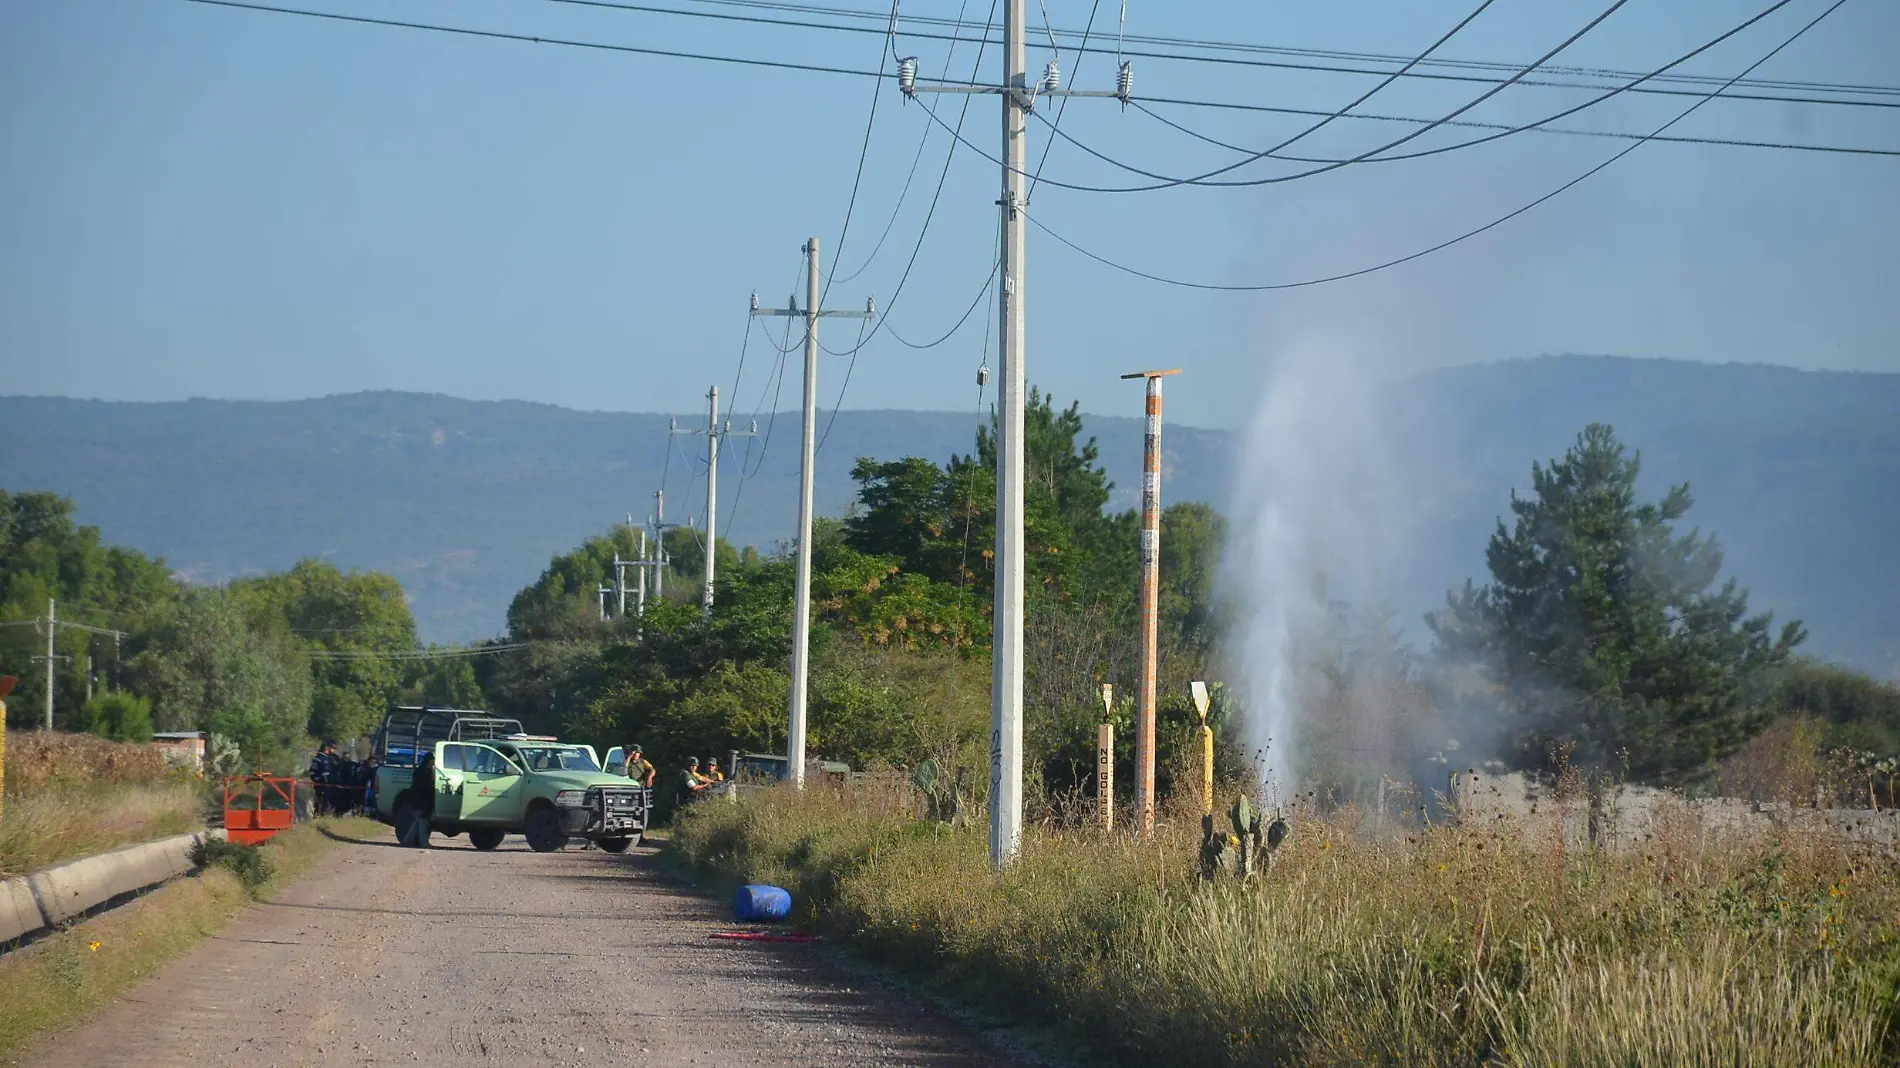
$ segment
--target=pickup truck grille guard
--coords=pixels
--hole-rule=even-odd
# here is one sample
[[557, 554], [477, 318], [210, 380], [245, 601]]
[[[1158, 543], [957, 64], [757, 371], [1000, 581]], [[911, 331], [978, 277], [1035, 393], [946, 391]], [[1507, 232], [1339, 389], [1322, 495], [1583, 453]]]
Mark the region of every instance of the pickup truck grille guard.
[[630, 835], [645, 831], [650, 803], [650, 791], [642, 787], [631, 786], [627, 787], [595, 787], [588, 791], [585, 807], [589, 814], [589, 833], [604, 836]]

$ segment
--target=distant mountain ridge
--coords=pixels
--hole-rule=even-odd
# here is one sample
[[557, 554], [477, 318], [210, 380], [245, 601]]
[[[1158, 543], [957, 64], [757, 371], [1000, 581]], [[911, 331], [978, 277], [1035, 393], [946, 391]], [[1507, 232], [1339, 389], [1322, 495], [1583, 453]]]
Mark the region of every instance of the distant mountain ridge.
[[[11, 490], [51, 490], [74, 498], [81, 521], [101, 526], [107, 539], [158, 554], [191, 579], [209, 582], [286, 566], [305, 555], [394, 573], [408, 589], [425, 638], [457, 642], [496, 633], [509, 599], [556, 555], [631, 513], [644, 518], [663, 479], [669, 521], [703, 514], [704, 453], [668, 439], [669, 415], [577, 411], [531, 402], [474, 402], [438, 395], [381, 392], [284, 402], [194, 400], [159, 404], [0, 396], [0, 484]], [[1814, 651], [1892, 676], [1900, 658], [1900, 375], [1805, 372], [1776, 367], [1569, 356], [1439, 369], [1391, 386], [1384, 397], [1395, 413], [1431, 412], [1437, 442], [1394, 480], [1431, 496], [1430, 519], [1394, 580], [1393, 600], [1410, 621], [1466, 576], [1483, 577], [1483, 544], [1513, 487], [1527, 487], [1530, 462], [1559, 455], [1583, 424], [1605, 420], [1644, 455], [1646, 480], [1692, 483], [1697, 502], [1690, 522], [1722, 535], [1731, 571], [1753, 590], [1755, 606], [1808, 621]], [[856, 457], [920, 455], [938, 461], [972, 449], [975, 427], [969, 412], [840, 411], [819, 460], [816, 501], [820, 514], [841, 514], [854, 497], [848, 472]], [[720, 533], [737, 542], [769, 546], [789, 534], [795, 512], [797, 414], [780, 413], [751, 444], [729, 440], [721, 468]], [[1228, 431], [1168, 426], [1165, 499], [1226, 502], [1236, 441]], [[1114, 507], [1132, 507], [1139, 481], [1141, 428], [1138, 418], [1088, 415], [1085, 421], [1117, 486]]]

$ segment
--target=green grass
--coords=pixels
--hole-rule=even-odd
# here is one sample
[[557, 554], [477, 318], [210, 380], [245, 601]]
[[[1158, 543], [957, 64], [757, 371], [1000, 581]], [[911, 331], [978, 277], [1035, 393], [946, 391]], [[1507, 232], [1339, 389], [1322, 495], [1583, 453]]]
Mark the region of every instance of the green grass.
[[1029, 833], [1020, 861], [1003, 875], [989, 871], [982, 831], [954, 832], [915, 820], [902, 789], [888, 784], [850, 791], [773, 791], [735, 805], [696, 806], [678, 820], [673, 848], [679, 862], [718, 878], [771, 881], [792, 889], [802, 922], [942, 995], [998, 1019], [1036, 1026], [1084, 1059], [1113, 1064], [1320, 1065], [1868, 1065], [1900, 1062], [1894, 1003], [1900, 980], [1900, 866], [1829, 839], [1787, 836], [1711, 844], [1692, 827], [1658, 839], [1647, 852], [1614, 856], [1565, 850], [1562, 842], [1507, 828], [1434, 827], [1391, 842], [1361, 839], [1351, 818], [1301, 820], [1271, 870], [1246, 886], [1201, 883], [1191, 871], [1196, 839], [1178, 822], [1143, 844], [1078, 831]]
[[[300, 825], [258, 848], [259, 860], [273, 873], [252, 891], [228, 865], [216, 865], [193, 877], [176, 880], [130, 904], [105, 913], [0, 958], [0, 1065], [13, 1063], [50, 1034], [77, 1023], [213, 933], [247, 904], [302, 874], [337, 842], [325, 830], [345, 839], [372, 837], [381, 827], [365, 819], [348, 819]], [[240, 868], [258, 866], [238, 861]]]
[[8, 796], [0, 813], [0, 878], [24, 874], [63, 860], [96, 854], [116, 847], [194, 831], [204, 825], [205, 794], [200, 782], [179, 778], [162, 782], [85, 785], [64, 784]]

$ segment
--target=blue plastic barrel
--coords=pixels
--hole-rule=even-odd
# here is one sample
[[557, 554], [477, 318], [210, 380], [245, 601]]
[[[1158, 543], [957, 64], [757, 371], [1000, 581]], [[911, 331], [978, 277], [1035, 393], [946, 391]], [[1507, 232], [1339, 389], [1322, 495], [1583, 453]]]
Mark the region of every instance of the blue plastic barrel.
[[767, 885], [748, 885], [740, 887], [735, 896], [733, 907], [735, 918], [738, 922], [772, 922], [787, 919], [791, 910], [792, 899], [789, 891], [779, 887]]

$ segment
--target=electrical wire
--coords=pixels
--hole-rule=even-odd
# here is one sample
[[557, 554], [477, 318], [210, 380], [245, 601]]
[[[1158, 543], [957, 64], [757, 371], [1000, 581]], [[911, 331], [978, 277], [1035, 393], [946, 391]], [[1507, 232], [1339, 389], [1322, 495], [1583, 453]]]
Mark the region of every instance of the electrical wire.
[[[834, 257], [834, 273], [827, 278], [840, 282], [850, 282], [863, 274], [876, 259], [890, 236], [905, 204], [933, 128], [927, 119], [922, 123], [923, 132], [894, 206], [873, 249], [857, 269], [841, 277], [835, 274], [836, 257]], [[947, 79], [957, 44], [953, 41], [945, 56], [941, 79]], [[969, 0], [961, 0], [955, 22], [958, 32], [962, 29]], [[890, 36], [894, 47], [895, 33]]]
[[437, 32], [469, 37], [561, 46], [595, 50], [768, 68], [873, 78], [890, 77], [881, 73], [821, 65], [624, 45], [575, 39], [549, 37], [431, 23], [389, 19], [246, 2], [242, 0], [180, 0], [186, 3], [357, 24]]
[[[893, 46], [880, 50], [878, 83], [873, 86], [872, 97], [854, 177], [838, 239], [832, 250], [833, 274], [841, 259], [849, 233], [864, 170], [867, 161], [879, 103], [882, 93], [882, 82], [887, 77], [885, 63], [895, 51]], [[890, 39], [894, 40], [899, 0], [892, 0], [890, 19]], [[821, 293], [819, 307], [822, 308], [832, 282], [828, 275]]]
[[[1391, 155], [1366, 153], [1351, 159], [1329, 162], [1310, 174], [1355, 163], [1377, 162], [1382, 163], [1416, 159], [1472, 147], [1539, 128], [1601, 103], [1638, 84], [1634, 82], [1608, 90], [1596, 97], [1527, 124], [1502, 128], [1497, 132], [1463, 141], [1407, 153]], [[1783, 7], [1794, 0], [1778, 0], [1774, 4], [1733, 29], [1672, 62], [1662, 70], [1678, 65], [1711, 48]], [[1166, 177], [1112, 159], [1077, 141], [1053, 126], [1051, 132], [1093, 156], [1121, 169], [1152, 178]], [[1251, 153], [1248, 162], [1276, 153], [1302, 137], [1333, 120], [1330, 116], [1301, 134], [1261, 152]], [[1191, 180], [1188, 184], [1225, 186], [1263, 184], [1257, 181], [1200, 182]], [[1423, 134], [1430, 129], [1429, 125], [1391, 144], [1395, 146]], [[1306, 176], [1301, 174], [1274, 179], [1280, 181]], [[1344, 111], [1350, 111], [1355, 105], [1349, 105]]]
[[[961, 133], [973, 98], [967, 95], [962, 103], [956, 126], [952, 127], [930, 108], [924, 107], [932, 120], [942, 126], [952, 134], [952, 140], [917, 238], [903, 272], [882, 313], [872, 327], [848, 353], [833, 352], [832, 355], [850, 355], [867, 344], [886, 328], [892, 312], [901, 298], [918, 259], [936, 212], [958, 144], [970, 145]], [[971, 85], [980, 70], [986, 47], [979, 47], [973, 67]], [[985, 25], [993, 25], [998, 0], [993, 0]]]
[[991, 288], [1000, 267], [1000, 258], [993, 262], [992, 269], [986, 277], [976, 296], [963, 314], [949, 330], [932, 341], [918, 343], [909, 341], [900, 335], [894, 327], [887, 328], [892, 337], [906, 347], [917, 350], [924, 350], [936, 347], [948, 341], [961, 330], [985, 295], [992, 292]]
[[[1400, 54], [1344, 51], [1149, 35], [1125, 35], [1125, 3], [1120, 40], [1165, 47], [1350, 62], [1404, 64], [1412, 57]], [[1089, 50], [1130, 57], [1383, 77], [1389, 71], [1368, 68], [1257, 62], [1190, 55], [1128, 51], [1100, 48]], [[879, 11], [763, 0], [678, 0], [703, 5], [815, 15], [883, 22], [885, 15]], [[1750, 79], [1736, 84], [1756, 88], [1900, 97], [1900, 86], [1793, 80]], [[750, 16], [716, 16], [709, 13], [591, 0], [591, 5], [698, 17], [725, 18], [793, 27], [883, 34], [882, 29]], [[1514, 62], [1432, 58], [1419, 66], [1448, 70], [1513, 71], [1522, 65]], [[1551, 75], [1616, 80], [1635, 78], [1639, 72], [1609, 68], [1545, 65], [1541, 68]], [[1651, 80], [1656, 82], [1707, 86], [1725, 84], [1720, 76], [1670, 73]], [[1497, 79], [1443, 75], [1414, 70], [1407, 78], [1460, 81], [1493, 82]], [[948, 18], [910, 15], [909, 23], [962, 29], [960, 22]], [[1596, 85], [1528, 80], [1520, 80], [1519, 85], [1558, 88], [1601, 88]], [[972, 41], [976, 39], [910, 30], [907, 35], [927, 39]], [[1768, 101], [1851, 105], [1857, 102], [1761, 97]], [[1055, 28], [1056, 37], [1078, 38], [1085, 35], [1081, 30]], [[1732, 91], [1724, 94], [1724, 100], [1749, 100], [1757, 97]], [[1666, 92], [1652, 87], [1638, 92]]]
[[[751, 460], [754, 443], [761, 440], [756, 434], [747, 437], [746, 453], [740, 459], [740, 474], [728, 520], [729, 526], [736, 524], [746, 485], [763, 467], [775, 425], [788, 357], [793, 347], [788, 340], [793, 321], [792, 317], [786, 317], [784, 344], [772, 341], [768, 332], [762, 330], [768, 343], [778, 350], [775, 373], [776, 383], [772, 395], [772, 411], [768, 418], [766, 431], [759, 449], [758, 463], [748, 472], [747, 467]], [[765, 403], [766, 391], [762, 386], [758, 404], [753, 409], [752, 424], [756, 426], [759, 414]], [[799, 269], [794, 272], [793, 287], [803, 268], [805, 258], [801, 255]]]
[[355, 650], [350, 651], [305, 650], [302, 654], [312, 659], [329, 660], [391, 660], [402, 661], [465, 658], [499, 654], [530, 648], [534, 642], [516, 642], [474, 646], [388, 651]]
[[[1687, 144], [1754, 148], [1830, 154], [1900, 156], [1900, 150], [1876, 149], [1856, 146], [1816, 145], [1731, 138], [1677, 135], [1658, 136], [1635, 132], [1541, 126], [1530, 132], [1579, 137], [1650, 141], [1660, 143]], [[1331, 114], [1315, 110], [1155, 98], [1131, 98], [1130, 106], [1172, 129], [1207, 143], [1239, 153], [1250, 154], [1256, 150], [1217, 139], [1167, 118], [1147, 105], [1180, 106], [1310, 116]], [[1339, 117], [1344, 119], [1404, 123], [1423, 123], [1431, 121], [1414, 117], [1356, 112]], [[1341, 157], [1298, 155], [1279, 152], [1272, 157], [1289, 162], [1310, 163], [1341, 163]], [[1443, 125], [1450, 127], [1502, 130], [1519, 129], [1508, 124], [1456, 119]], [[1378, 157], [1366, 162], [1381, 162], [1402, 157]]]
[[[1077, 59], [1069, 75], [1072, 79], [1079, 76], [1082, 56], [1086, 55], [1087, 45], [1099, 8], [1100, 0], [1093, 0], [1083, 38], [1077, 50]], [[1034, 175], [1031, 179], [1025, 193], [1025, 200], [1032, 199], [1037, 184], [1054, 147], [1054, 138], [1044, 143], [1043, 150]], [[1071, 97], [1064, 96], [1060, 100], [1053, 126], [1059, 129]], [[1046, 7], [1044, 12], [1045, 30], [1048, 24]], [[1052, 48], [1055, 40], [1051, 34]]]
[[845, 374], [842, 379], [837, 399], [829, 416], [824, 430], [814, 449], [814, 457], [821, 453], [839, 413], [854, 370], [857, 357], [863, 346], [864, 335], [869, 324], [868, 320], [860, 320], [859, 339], [850, 351], [850, 357]]
[[[752, 66], [879, 79], [875, 71], [626, 46], [607, 43], [473, 29], [465, 27], [357, 16], [229, 0], [180, 0], [201, 5], [464, 36]], [[1578, 136], [1607, 137], [1828, 153], [1891, 156], [1900, 152], [1848, 146], [1815, 145], [1740, 139], [1653, 136], [1646, 134], [1539, 127], [1540, 132]], [[1263, 105], [1187, 99], [1142, 97], [1147, 104], [1311, 116], [1331, 113]], [[1488, 128], [1488, 123], [1353, 113], [1343, 117], [1354, 119]], [[1844, 85], [1834, 91], [1900, 95], [1900, 87]], [[1001, 165], [999, 159], [960, 136], [956, 140], [989, 162]], [[1677, 75], [1650, 77], [1651, 81], [1671, 79], [1695, 82], [1702, 76]], [[950, 129], [931, 108], [924, 108], [934, 124]], [[1342, 162], [1308, 157], [1286, 157], [1296, 162]], [[943, 80], [940, 84], [976, 86], [976, 81]], [[1724, 93], [1722, 100], [1749, 99], [1740, 95]], [[741, 0], [687, 0], [700, 3], [737, 2]], [[1791, 100], [1796, 103], [1835, 103], [1822, 100]], [[1643, 92], [1643, 88], [1626, 88], [1623, 92]], [[1900, 107], [1900, 101], [1879, 106]], [[1819, 83], [1784, 83], [1805, 86]], [[982, 44], [980, 39], [960, 38]]]
[[[1339, 274], [1287, 283], [1251, 285], [1210, 284], [1175, 279], [1142, 271], [1091, 252], [1053, 230], [1032, 215], [1025, 215], [1033, 225], [1076, 253], [1121, 272], [1160, 283], [1191, 289], [1234, 292], [1258, 292], [1303, 288], [1360, 277], [1417, 260], [1489, 231], [1551, 200], [1619, 161], [1652, 138], [1687, 118], [1702, 106], [1721, 94], [1725, 87], [1719, 87], [1656, 129], [1653, 135], [1636, 141], [1578, 176], [1511, 212], [1474, 229], [1422, 250], [1375, 265]], [[1757, 69], [1838, 9], [1846, 0], [1835, 0], [1830, 6], [1730, 81], [1735, 82]]]

